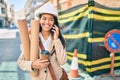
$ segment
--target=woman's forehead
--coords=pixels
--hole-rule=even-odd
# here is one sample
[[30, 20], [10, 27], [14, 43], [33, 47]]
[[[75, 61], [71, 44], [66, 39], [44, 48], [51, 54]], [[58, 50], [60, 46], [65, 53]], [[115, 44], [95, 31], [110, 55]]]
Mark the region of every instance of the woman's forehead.
[[54, 17], [52, 14], [44, 13], [40, 16], [43, 17], [55, 18]]

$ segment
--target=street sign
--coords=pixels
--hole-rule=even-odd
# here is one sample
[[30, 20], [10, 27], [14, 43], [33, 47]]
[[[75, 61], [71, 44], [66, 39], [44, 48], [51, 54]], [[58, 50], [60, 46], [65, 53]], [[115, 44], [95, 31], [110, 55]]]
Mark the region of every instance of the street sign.
[[111, 53], [115, 53], [120, 52], [120, 30], [116, 29], [112, 29], [114, 30], [110, 30], [110, 31], [106, 33], [104, 40], [104, 45], [108, 51], [113, 52]]

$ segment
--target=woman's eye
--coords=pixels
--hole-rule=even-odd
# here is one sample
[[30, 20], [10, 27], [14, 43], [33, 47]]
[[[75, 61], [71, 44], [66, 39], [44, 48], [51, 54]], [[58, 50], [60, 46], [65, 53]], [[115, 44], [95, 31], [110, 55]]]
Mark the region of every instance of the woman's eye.
[[50, 19], [50, 21], [55, 21], [52, 19]]
[[46, 18], [41, 19], [44, 20], [46, 20]]
[[54, 21], [54, 19], [50, 19], [50, 21]]

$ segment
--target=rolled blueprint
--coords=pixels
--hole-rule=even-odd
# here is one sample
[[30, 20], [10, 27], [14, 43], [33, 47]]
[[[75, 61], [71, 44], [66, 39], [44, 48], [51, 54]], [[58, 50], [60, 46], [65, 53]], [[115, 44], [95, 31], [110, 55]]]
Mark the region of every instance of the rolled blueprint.
[[[39, 21], [37, 20], [31, 20], [31, 41], [30, 54], [30, 60], [33, 61], [37, 60], [39, 56]], [[33, 72], [31, 72], [31, 76], [38, 76], [39, 73], [38, 72], [40, 71], [36, 70]]]
[[17, 20], [19, 31], [22, 45], [22, 50], [25, 60], [30, 60], [30, 43], [28, 31], [26, 19], [21, 19], [23, 20]]

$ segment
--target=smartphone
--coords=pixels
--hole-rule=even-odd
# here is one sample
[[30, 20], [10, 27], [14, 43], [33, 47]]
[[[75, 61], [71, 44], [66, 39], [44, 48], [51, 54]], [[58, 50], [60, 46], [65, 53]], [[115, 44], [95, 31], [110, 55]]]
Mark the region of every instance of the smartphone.
[[53, 27], [52, 26], [51, 31], [56, 29], [52, 28], [54, 27], [54, 24]]

